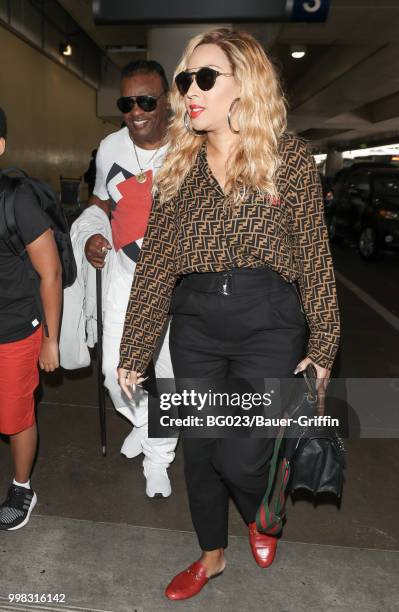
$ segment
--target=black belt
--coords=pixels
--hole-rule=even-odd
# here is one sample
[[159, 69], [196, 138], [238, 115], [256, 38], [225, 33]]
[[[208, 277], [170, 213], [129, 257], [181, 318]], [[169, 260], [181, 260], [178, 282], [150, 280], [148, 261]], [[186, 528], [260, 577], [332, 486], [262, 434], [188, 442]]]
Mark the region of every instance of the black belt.
[[287, 285], [287, 281], [278, 273], [268, 268], [235, 268], [221, 272], [215, 272], [193, 273], [183, 276], [181, 282], [185, 288], [189, 288], [195, 291], [210, 293], [216, 293], [225, 296], [241, 294], [249, 291], [262, 290], [276, 290]]

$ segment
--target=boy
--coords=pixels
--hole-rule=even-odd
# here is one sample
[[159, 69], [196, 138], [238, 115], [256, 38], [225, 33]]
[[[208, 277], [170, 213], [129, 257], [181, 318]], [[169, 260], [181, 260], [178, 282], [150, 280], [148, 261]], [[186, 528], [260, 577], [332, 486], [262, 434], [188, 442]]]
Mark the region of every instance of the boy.
[[[37, 364], [48, 373], [59, 367], [58, 337], [62, 292], [62, 269], [49, 220], [41, 209], [30, 187], [22, 184], [17, 190], [14, 203], [15, 218], [20, 236], [26, 248], [27, 258], [23, 258], [13, 253], [4, 238], [0, 235], [0, 433], [9, 436], [15, 472], [13, 481], [9, 488], [7, 498], [0, 507], [0, 530], [17, 530], [28, 522], [37, 499], [30, 483], [30, 477], [37, 446], [37, 433], [34, 406], [34, 393], [39, 381]], [[0, 157], [6, 149], [7, 123], [4, 111], [0, 107]], [[43, 333], [37, 286], [30, 273], [33, 267], [40, 280], [40, 299], [48, 331], [48, 336]], [[7, 178], [0, 173], [0, 215], [4, 215], [5, 196], [4, 191]]]

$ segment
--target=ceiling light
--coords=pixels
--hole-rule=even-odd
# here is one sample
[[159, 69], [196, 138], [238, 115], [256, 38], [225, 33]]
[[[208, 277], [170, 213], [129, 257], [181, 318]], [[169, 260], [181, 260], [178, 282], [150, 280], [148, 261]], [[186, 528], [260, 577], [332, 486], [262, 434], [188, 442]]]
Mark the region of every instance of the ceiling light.
[[72, 47], [70, 43], [65, 43], [60, 45], [60, 53], [65, 56], [72, 56]]
[[302, 45], [292, 45], [290, 51], [291, 49], [291, 56], [295, 59], [300, 59], [304, 57], [306, 53], [306, 47]]

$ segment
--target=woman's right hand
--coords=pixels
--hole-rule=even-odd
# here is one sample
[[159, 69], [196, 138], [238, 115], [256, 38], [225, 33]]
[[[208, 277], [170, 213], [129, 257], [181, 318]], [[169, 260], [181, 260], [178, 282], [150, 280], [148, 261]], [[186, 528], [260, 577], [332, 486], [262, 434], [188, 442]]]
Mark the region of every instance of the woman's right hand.
[[131, 388], [133, 388], [133, 392], [134, 394], [136, 385], [140, 384], [146, 380], [141, 373], [134, 371], [130, 371], [124, 368], [118, 368], [118, 381], [121, 388], [124, 393], [125, 393], [129, 400], [132, 400], [132, 393]]

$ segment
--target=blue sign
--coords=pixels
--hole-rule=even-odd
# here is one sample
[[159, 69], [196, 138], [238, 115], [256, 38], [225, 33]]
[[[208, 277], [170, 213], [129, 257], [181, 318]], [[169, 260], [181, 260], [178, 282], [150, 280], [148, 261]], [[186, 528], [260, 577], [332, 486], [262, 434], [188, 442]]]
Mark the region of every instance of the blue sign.
[[290, 20], [296, 22], [322, 22], [326, 21], [328, 15], [330, 0], [293, 0], [293, 7]]

